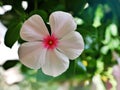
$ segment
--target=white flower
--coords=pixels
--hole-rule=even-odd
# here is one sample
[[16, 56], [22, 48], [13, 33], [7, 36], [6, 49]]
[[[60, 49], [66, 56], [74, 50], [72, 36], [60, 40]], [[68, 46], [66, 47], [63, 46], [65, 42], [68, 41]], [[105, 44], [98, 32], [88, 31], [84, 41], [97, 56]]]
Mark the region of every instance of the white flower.
[[11, 68], [10, 68], [7, 70], [3, 72], [3, 76], [7, 84], [11, 85], [12, 84], [22, 81], [24, 78], [24, 77], [21, 73], [18, 67], [13, 67]]
[[77, 25], [76, 24], [74, 21], [73, 17], [68, 13], [60, 11], [56, 11], [50, 15], [49, 21], [51, 29], [51, 33], [49, 32], [48, 31], [42, 19], [39, 15], [35, 15], [31, 16], [28, 20], [26, 20], [21, 29], [20, 34], [21, 38], [29, 42], [24, 43], [20, 46], [19, 51], [18, 50], [20, 60], [22, 63], [30, 68], [37, 69], [41, 68], [44, 73], [48, 75], [55, 76], [57, 76], [61, 74], [67, 70], [69, 66], [69, 59], [73, 59], [72, 60], [78, 57], [82, 52], [84, 48], [84, 44], [82, 36], [77, 32], [75, 30]]

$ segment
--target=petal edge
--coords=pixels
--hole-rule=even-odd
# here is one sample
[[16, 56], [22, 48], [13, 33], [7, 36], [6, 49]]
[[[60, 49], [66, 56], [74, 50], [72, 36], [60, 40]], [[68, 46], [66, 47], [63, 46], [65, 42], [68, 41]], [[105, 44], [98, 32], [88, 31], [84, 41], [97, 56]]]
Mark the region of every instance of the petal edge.
[[49, 34], [47, 29], [42, 18], [40, 18], [42, 17], [38, 15], [34, 15], [32, 16], [27, 20], [23, 23], [20, 33], [21, 38], [24, 40], [28, 41], [32, 41], [43, 40], [41, 39], [45, 36], [43, 35], [48, 35]]
[[51, 14], [49, 19], [51, 30], [52, 33], [56, 35], [57, 35], [58, 38], [62, 38], [64, 36], [68, 33], [75, 30], [77, 26], [77, 25], [74, 20], [71, 14], [65, 12], [59, 11], [57, 11]]
[[42, 70], [45, 74], [56, 77], [57, 76], [61, 74], [67, 70], [69, 66], [69, 61], [67, 57], [66, 56], [55, 49], [54, 51], [50, 50], [48, 51], [46, 57], [46, 61], [43, 67], [42, 66]]
[[83, 52], [84, 48], [84, 42], [82, 37], [79, 32], [75, 31], [71, 31], [73, 32], [68, 33], [66, 36], [61, 39], [60, 39], [58, 47], [59, 50], [68, 57], [70, 58], [68, 59], [72, 59], [72, 60], [76, 58]]
[[38, 69], [44, 65], [46, 53], [47, 50], [43, 48], [42, 49], [42, 44], [39, 42], [26, 42], [28, 43], [23, 43], [19, 48], [18, 53], [20, 61], [26, 66], [33, 69]]

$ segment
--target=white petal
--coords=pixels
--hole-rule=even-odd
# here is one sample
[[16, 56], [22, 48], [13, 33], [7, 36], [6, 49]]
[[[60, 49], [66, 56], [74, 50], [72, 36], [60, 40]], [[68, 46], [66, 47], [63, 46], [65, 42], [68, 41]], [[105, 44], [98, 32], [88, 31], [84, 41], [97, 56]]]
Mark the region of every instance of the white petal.
[[68, 33], [75, 30], [77, 25], [74, 20], [71, 14], [65, 12], [59, 11], [57, 11], [53, 13], [50, 15], [50, 20], [49, 20], [52, 32], [53, 33], [56, 35], [57, 35], [58, 38], [61, 38]]
[[70, 58], [68, 59], [74, 59], [78, 57], [82, 52], [84, 49], [84, 42], [82, 36], [80, 35], [81, 34], [75, 31], [74, 31], [68, 34], [60, 40], [58, 45], [58, 49], [67, 56]]
[[26, 42], [28, 43], [23, 43], [20, 47], [18, 52], [20, 60], [23, 64], [29, 67], [29, 68], [38, 69], [43, 65], [45, 61], [45, 57], [47, 49], [43, 48], [42, 44], [40, 43], [42, 42]]
[[48, 50], [47, 54], [46, 55], [46, 60], [44, 66], [42, 67], [42, 71], [46, 74], [51, 76], [55, 76], [54, 77], [59, 75], [66, 71], [68, 69], [69, 65], [69, 61], [67, 57], [66, 56], [55, 49], [53, 50]]
[[47, 29], [42, 19], [39, 15], [35, 15], [31, 16], [28, 20], [26, 20], [21, 29], [20, 34], [21, 38], [24, 40], [29, 41], [42, 40], [43, 37], [49, 34]]

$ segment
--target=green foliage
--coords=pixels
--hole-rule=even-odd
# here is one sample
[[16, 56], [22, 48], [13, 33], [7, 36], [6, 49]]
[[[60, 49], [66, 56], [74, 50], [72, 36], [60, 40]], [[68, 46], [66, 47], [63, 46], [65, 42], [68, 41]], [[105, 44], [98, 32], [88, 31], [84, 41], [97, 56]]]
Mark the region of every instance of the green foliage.
[[6, 70], [12, 67], [13, 67], [18, 64], [18, 60], [14, 60], [10, 61], [11, 60], [7, 61], [6, 61], [3, 66], [4, 69]]
[[20, 29], [22, 24], [18, 22], [19, 23], [10, 23], [12, 24], [9, 28], [8, 26], [8, 31], [6, 33], [5, 38], [5, 42], [6, 46], [10, 47], [11, 48], [16, 41], [20, 38], [19, 31], [20, 33]]
[[42, 82], [46, 82], [52, 80], [54, 78], [51, 76], [46, 75], [41, 71], [43, 70], [38, 70], [37, 75], [37, 80]]

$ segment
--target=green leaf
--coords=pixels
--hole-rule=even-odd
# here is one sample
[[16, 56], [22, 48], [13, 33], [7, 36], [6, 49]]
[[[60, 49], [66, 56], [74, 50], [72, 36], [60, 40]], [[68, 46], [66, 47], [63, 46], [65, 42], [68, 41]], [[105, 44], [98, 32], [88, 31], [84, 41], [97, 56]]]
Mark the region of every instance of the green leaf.
[[9, 60], [7, 61], [1, 66], [6, 70], [10, 68], [15, 66], [15, 65], [19, 63], [19, 61], [17, 60]]
[[110, 28], [111, 35], [116, 36], [118, 35], [118, 29], [116, 24], [112, 23], [109, 28]]
[[107, 46], [103, 46], [100, 51], [101, 51], [102, 54], [106, 55], [107, 54], [109, 50], [109, 46], [105, 45]]
[[[12, 24], [10, 25], [12, 26], [8, 27], [8, 29], [5, 36], [5, 45], [11, 48], [15, 42], [19, 39], [20, 35], [19, 34], [21, 26], [22, 25], [21, 22], [17, 23], [16, 22]], [[11, 21], [11, 23], [12, 23], [12, 22]]]
[[97, 71], [95, 72], [99, 74], [103, 72], [104, 68], [104, 63], [101, 59], [103, 58], [101, 58], [97, 60], [96, 63]]
[[111, 35], [109, 25], [106, 29], [105, 36], [105, 40], [103, 42], [104, 44], [108, 44], [109, 43], [111, 39]]
[[46, 82], [51, 80], [55, 77], [49, 76], [44, 74], [41, 69], [39, 71], [38, 69], [37, 76], [37, 80], [42, 82]]
[[108, 46], [109, 46], [110, 49], [117, 49], [119, 47], [120, 43], [119, 39], [117, 38], [115, 39], [111, 39], [111, 40]]

